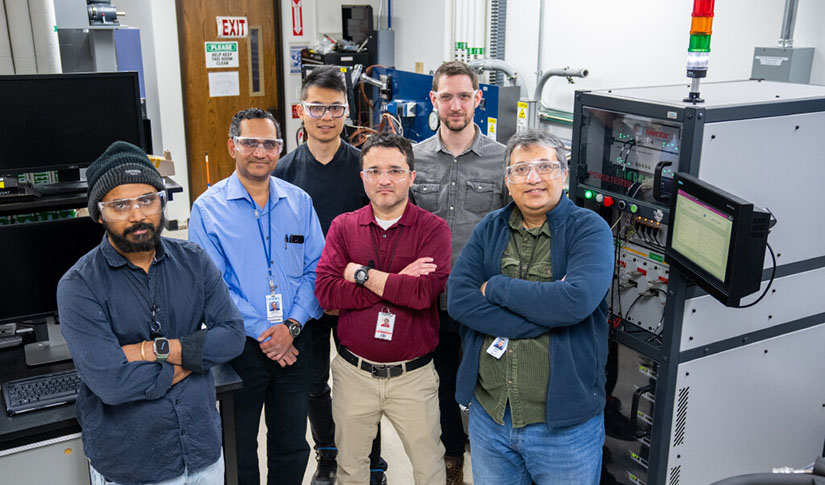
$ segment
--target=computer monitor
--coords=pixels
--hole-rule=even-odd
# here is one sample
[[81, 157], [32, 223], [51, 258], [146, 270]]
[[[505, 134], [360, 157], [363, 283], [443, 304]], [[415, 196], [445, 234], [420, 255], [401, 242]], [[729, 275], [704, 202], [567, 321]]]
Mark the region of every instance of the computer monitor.
[[738, 306], [742, 298], [757, 291], [760, 287], [771, 213], [686, 173], [677, 173], [674, 178], [674, 192], [671, 198], [671, 223], [667, 241], [665, 260], [714, 297], [727, 306]]
[[12, 175], [37, 171], [84, 168], [91, 164], [114, 141], [123, 140], [144, 148], [144, 134], [137, 72], [102, 72], [88, 73], [0, 76], [0, 175]]
[[35, 323], [48, 324], [49, 342], [40, 342], [28, 345], [26, 349], [27, 364], [33, 365], [70, 358], [59, 330], [56, 326], [53, 317], [57, 311], [56, 291], [59, 280], [82, 256], [100, 244], [104, 230], [102, 226], [86, 217], [61, 220], [0, 226], [0, 254], [5, 255], [0, 266], [0, 293], [3, 297], [0, 303], [0, 322]]

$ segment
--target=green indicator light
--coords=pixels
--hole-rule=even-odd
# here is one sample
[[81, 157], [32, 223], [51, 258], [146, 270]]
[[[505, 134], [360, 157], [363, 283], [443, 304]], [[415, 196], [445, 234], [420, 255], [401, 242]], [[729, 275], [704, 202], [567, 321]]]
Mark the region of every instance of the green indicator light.
[[710, 52], [710, 35], [704, 35], [694, 34], [690, 36], [689, 48], [688, 51], [691, 52]]
[[588, 190], [587, 190], [584, 195], [586, 199], [590, 199], [594, 196], [593, 195], [592, 191]]
[[635, 214], [638, 210], [638, 206], [634, 204], [631, 204], [630, 207], [630, 211]]

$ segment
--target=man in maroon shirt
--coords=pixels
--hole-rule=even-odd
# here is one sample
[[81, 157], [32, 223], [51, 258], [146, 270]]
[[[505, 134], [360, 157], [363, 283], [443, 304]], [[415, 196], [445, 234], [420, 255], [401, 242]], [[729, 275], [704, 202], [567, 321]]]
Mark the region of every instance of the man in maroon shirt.
[[396, 429], [412, 464], [416, 484], [444, 483], [446, 479], [440, 432], [438, 400], [438, 379], [430, 356], [438, 341], [438, 297], [445, 287], [450, 265], [450, 230], [444, 220], [408, 202], [409, 189], [415, 177], [412, 147], [405, 138], [393, 134], [377, 134], [364, 143], [361, 154], [361, 175], [370, 204], [356, 211], [340, 215], [332, 222], [321, 259], [316, 269], [316, 295], [323, 308], [340, 310], [338, 333], [341, 345], [331, 367], [334, 391], [332, 403], [338, 459], [338, 484], [368, 483], [369, 479], [369, 452], [380, 418], [385, 415]]

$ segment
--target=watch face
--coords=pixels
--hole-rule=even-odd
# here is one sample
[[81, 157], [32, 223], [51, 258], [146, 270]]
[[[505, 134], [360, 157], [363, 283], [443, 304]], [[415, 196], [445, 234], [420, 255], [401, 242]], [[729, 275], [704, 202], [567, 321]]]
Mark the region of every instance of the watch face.
[[290, 332], [290, 333], [293, 337], [297, 337], [300, 333], [302, 328], [299, 324], [291, 324], [289, 328]]
[[155, 341], [155, 349], [157, 354], [168, 354], [170, 349], [168, 340], [164, 339], [159, 339]]

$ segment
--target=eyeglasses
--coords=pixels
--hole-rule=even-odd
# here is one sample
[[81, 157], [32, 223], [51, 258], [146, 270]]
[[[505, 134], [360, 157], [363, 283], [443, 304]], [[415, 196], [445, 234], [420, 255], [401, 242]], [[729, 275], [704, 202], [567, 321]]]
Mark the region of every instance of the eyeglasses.
[[259, 146], [263, 146], [263, 149], [268, 153], [279, 153], [283, 144], [283, 139], [274, 139], [264, 138], [260, 139], [251, 137], [241, 137], [237, 136], [233, 138], [234, 143], [239, 146], [248, 151], [256, 151]]
[[463, 104], [471, 102], [475, 96], [477, 90], [469, 92], [463, 92], [455, 94], [453, 93], [437, 93], [436, 98], [439, 103], [448, 104], [452, 102], [454, 98], [458, 98], [459, 102]]
[[328, 110], [332, 118], [341, 118], [346, 115], [348, 107], [346, 104], [326, 104], [318, 103], [302, 102], [303, 109], [313, 118], [322, 118]]
[[517, 183], [521, 183], [526, 181], [531, 171], [535, 170], [540, 177], [550, 179], [555, 179], [561, 176], [563, 172], [560, 162], [556, 161], [541, 160], [536, 161], [520, 162], [510, 166], [506, 167], [505, 171], [510, 182]]
[[161, 192], [146, 194], [135, 198], [121, 199], [105, 202], [98, 202], [97, 206], [100, 211], [103, 218], [110, 221], [120, 221], [127, 220], [134, 209], [138, 209], [144, 216], [154, 215], [162, 212], [166, 204], [166, 191], [159, 191]]
[[410, 172], [410, 170], [406, 170], [395, 168], [385, 170], [381, 170], [373, 168], [362, 170], [362, 174], [370, 181], [379, 181], [383, 175], [386, 175], [389, 180], [394, 181], [399, 181], [404, 179]]

